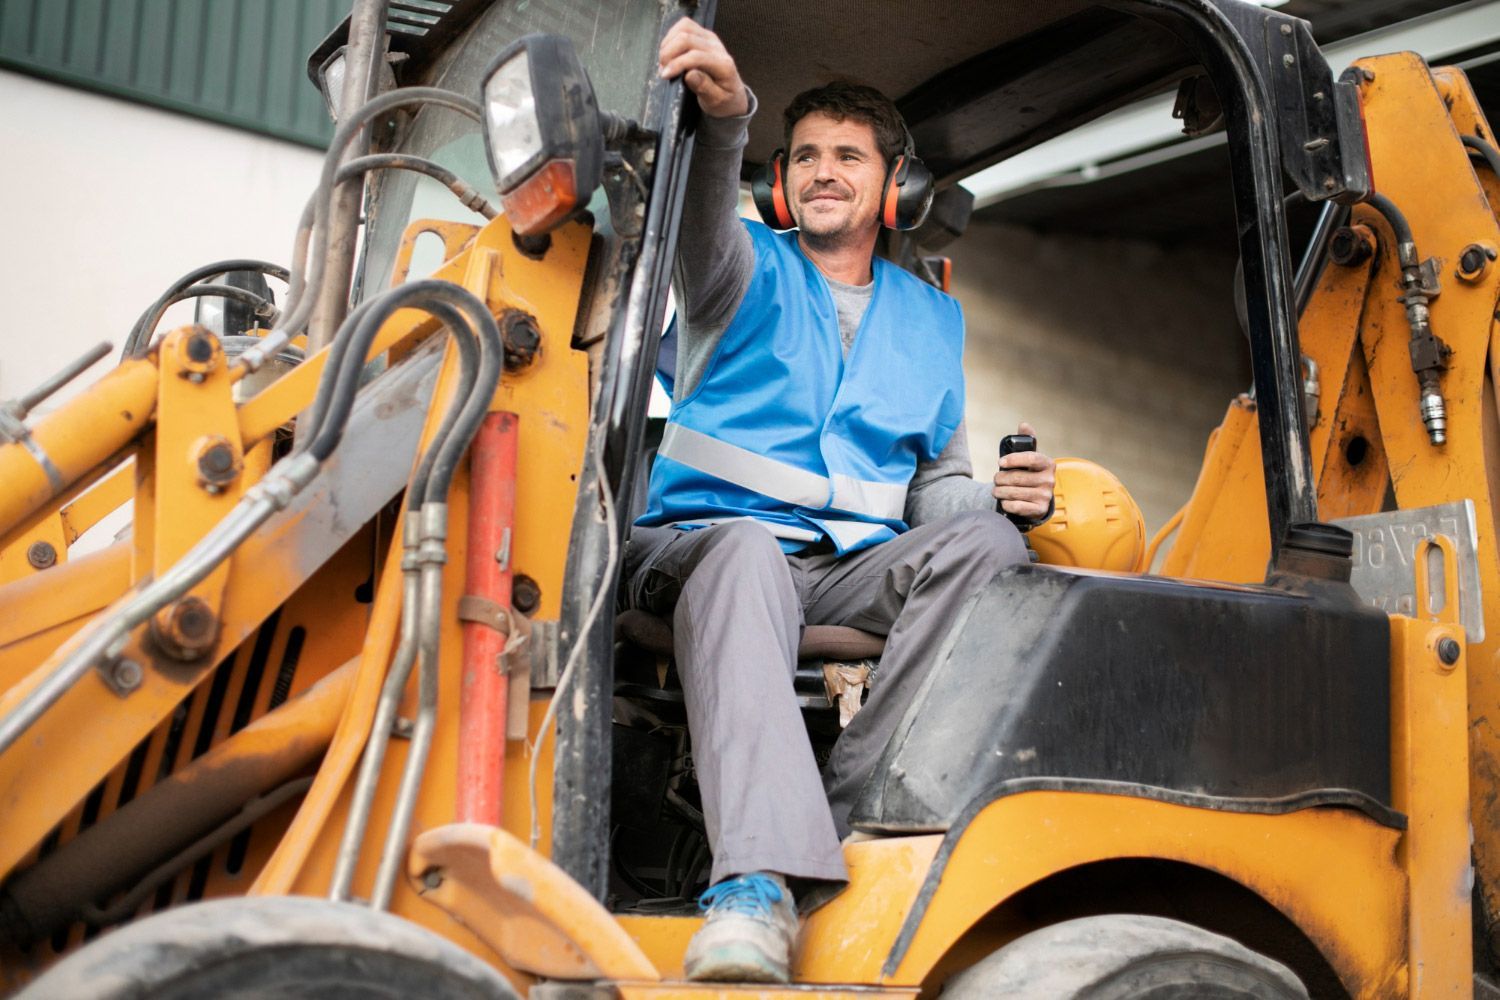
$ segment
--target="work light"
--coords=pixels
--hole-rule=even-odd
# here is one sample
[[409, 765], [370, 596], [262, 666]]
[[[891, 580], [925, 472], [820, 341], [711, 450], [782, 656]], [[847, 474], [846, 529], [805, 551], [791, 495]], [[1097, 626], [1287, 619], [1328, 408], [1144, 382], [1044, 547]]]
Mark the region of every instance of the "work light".
[[[342, 119], [343, 90], [347, 68], [347, 46], [341, 45], [328, 56], [318, 69], [318, 84], [331, 119], [336, 123]], [[374, 93], [382, 93], [395, 89], [396, 83], [393, 71], [388, 61], [380, 60], [380, 82]]]
[[487, 155], [505, 213], [514, 232], [523, 235], [540, 235], [556, 227], [589, 198], [600, 183], [604, 146], [599, 113], [592, 86], [569, 38], [557, 35], [530, 34], [509, 46], [495, 58], [485, 75], [482, 90]]

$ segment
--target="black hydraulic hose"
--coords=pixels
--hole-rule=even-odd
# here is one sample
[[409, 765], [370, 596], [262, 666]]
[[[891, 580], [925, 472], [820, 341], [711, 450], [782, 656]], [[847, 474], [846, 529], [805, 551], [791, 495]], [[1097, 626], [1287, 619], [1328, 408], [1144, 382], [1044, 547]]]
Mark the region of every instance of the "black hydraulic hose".
[[1403, 244], [1414, 245], [1414, 236], [1408, 221], [1402, 212], [1388, 197], [1372, 191], [1367, 199], [1368, 203], [1383, 215], [1390, 225], [1395, 235], [1398, 247]]
[[172, 297], [183, 290], [208, 278], [234, 271], [252, 271], [267, 275], [288, 283], [290, 278], [288, 269], [273, 263], [256, 259], [227, 259], [198, 267], [177, 279], [162, 294], [138, 319], [125, 341], [121, 358], [127, 358], [137, 353], [143, 353], [149, 341], [150, 336], [168, 305], [175, 301]]
[[449, 108], [482, 123], [482, 110], [476, 101], [455, 93], [436, 87], [405, 87], [379, 95], [362, 105], [338, 126], [328, 148], [319, 181], [311, 202], [313, 209], [310, 220], [306, 212], [295, 243], [292, 283], [286, 317], [280, 327], [293, 334], [300, 332], [309, 319], [321, 288], [327, 249], [327, 214], [344, 152], [371, 119], [404, 105], [425, 104]]
[[330, 370], [337, 371], [343, 365], [349, 341], [349, 334], [368, 311], [381, 300], [379, 295], [360, 304], [344, 320], [329, 347], [329, 352], [319, 383], [320, 388], [306, 414], [298, 419], [300, 440], [307, 441], [313, 438], [327, 411], [329, 399], [328, 395], [321, 391]]
[[[460, 340], [461, 361], [467, 359], [461, 368], [459, 381], [455, 388], [452, 401], [446, 411], [427, 448], [420, 457], [407, 487], [408, 510], [417, 511], [426, 500], [429, 492], [428, 485], [439, 450], [454, 432], [460, 421], [462, 409], [479, 383], [479, 345], [477, 339], [471, 341], [473, 327], [466, 316], [460, 312], [464, 335], [459, 335], [458, 328], [454, 327], [454, 337]], [[446, 310], [453, 307], [446, 303], [441, 307]]]
[[1495, 146], [1476, 136], [1468, 135], [1462, 135], [1460, 139], [1466, 148], [1480, 154], [1496, 177], [1500, 179], [1500, 152]]
[[430, 480], [423, 484], [423, 499], [444, 502], [459, 461], [485, 418], [503, 367], [503, 343], [498, 327], [488, 309], [475, 296], [458, 286], [442, 281], [439, 299], [466, 313], [478, 341], [480, 354], [476, 386], [470, 391], [451, 433], [434, 449], [436, 453], [430, 472]]
[[407, 154], [395, 153], [382, 153], [363, 156], [350, 161], [339, 167], [335, 182], [340, 183], [366, 172], [379, 169], [395, 169], [416, 172], [432, 178], [447, 187], [466, 207], [488, 219], [493, 219], [499, 211], [474, 188], [454, 172], [431, 160]]
[[197, 297], [218, 297], [233, 300], [249, 306], [254, 310], [257, 317], [266, 321], [268, 326], [273, 325], [279, 314], [271, 301], [251, 291], [234, 286], [215, 284], [196, 284], [178, 291], [159, 303], [159, 307], [146, 326], [142, 328], [144, 346], [148, 346], [166, 309], [178, 302]]
[[[393, 312], [402, 308], [419, 308], [430, 313], [457, 335], [461, 371], [461, 384], [467, 382], [471, 390], [478, 367], [478, 345], [466, 336], [469, 326], [465, 312], [451, 304], [451, 300], [434, 291], [451, 289], [463, 295], [469, 295], [446, 282], [426, 280], [400, 286], [372, 301], [369, 309], [359, 314], [352, 332], [343, 333], [348, 342], [340, 366], [324, 368], [318, 395], [328, 394], [328, 402], [314, 434], [310, 436], [306, 451], [321, 463], [336, 449], [351, 413], [366, 354], [380, 328]], [[470, 373], [467, 379], [462, 377], [463, 372]]]

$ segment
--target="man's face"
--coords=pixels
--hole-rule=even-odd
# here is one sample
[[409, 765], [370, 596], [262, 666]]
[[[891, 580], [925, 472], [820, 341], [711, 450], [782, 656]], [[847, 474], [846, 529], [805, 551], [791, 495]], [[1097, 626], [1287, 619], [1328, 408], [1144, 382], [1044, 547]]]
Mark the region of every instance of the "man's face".
[[849, 118], [839, 120], [819, 111], [804, 116], [794, 127], [788, 161], [787, 187], [795, 218], [804, 234], [822, 238], [834, 238], [877, 230], [880, 198], [887, 166], [880, 154], [872, 125]]

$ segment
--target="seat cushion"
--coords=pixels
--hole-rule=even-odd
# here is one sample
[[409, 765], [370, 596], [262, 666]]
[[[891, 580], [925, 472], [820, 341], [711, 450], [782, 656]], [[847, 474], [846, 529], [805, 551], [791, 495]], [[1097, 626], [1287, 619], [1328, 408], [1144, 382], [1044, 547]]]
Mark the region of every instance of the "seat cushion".
[[[846, 626], [812, 625], [804, 628], [798, 651], [798, 660], [831, 660], [846, 661], [878, 658], [884, 650], [885, 636]], [[663, 619], [640, 610], [626, 610], [616, 617], [615, 632], [617, 638], [661, 656], [672, 656], [672, 632], [669, 623]]]
[[798, 651], [799, 661], [816, 659], [842, 661], [852, 661], [878, 658], [882, 654], [887, 637], [851, 627], [827, 625], [812, 625], [804, 628]]

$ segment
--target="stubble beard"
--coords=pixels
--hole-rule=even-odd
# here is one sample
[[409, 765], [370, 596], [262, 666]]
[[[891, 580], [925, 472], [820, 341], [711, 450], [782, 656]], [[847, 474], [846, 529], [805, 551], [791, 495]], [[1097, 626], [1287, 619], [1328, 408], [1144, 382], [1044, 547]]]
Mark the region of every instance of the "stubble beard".
[[809, 218], [804, 209], [804, 216], [801, 222], [800, 229], [803, 239], [809, 247], [819, 250], [830, 250], [841, 247], [857, 240], [860, 228], [851, 212], [838, 221]]

